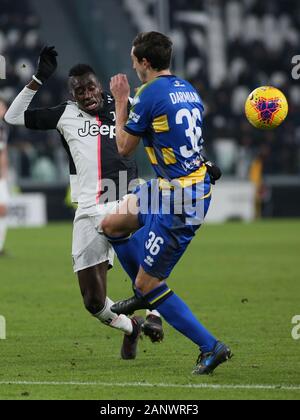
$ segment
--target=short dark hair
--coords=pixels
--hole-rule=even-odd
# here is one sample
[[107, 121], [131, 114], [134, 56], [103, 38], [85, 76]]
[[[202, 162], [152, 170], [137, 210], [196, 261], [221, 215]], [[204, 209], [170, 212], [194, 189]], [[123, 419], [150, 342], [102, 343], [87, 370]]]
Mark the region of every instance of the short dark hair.
[[95, 71], [93, 69], [90, 65], [84, 64], [77, 64], [70, 69], [69, 73], [69, 77], [79, 77], [89, 73], [96, 75]]
[[151, 65], [152, 69], [159, 71], [168, 69], [171, 65], [172, 51], [173, 44], [170, 38], [165, 35], [161, 33], [152, 31], [153, 32], [147, 32], [141, 33], [135, 38], [133, 42], [134, 50], [134, 54], [137, 58], [139, 62], [143, 60], [143, 58], [147, 59]]

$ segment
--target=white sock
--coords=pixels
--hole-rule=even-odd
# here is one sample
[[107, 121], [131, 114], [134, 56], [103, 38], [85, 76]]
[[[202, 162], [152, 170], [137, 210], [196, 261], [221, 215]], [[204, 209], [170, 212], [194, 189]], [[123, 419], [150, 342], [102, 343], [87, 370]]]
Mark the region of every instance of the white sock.
[[161, 317], [160, 313], [156, 310], [150, 311], [151, 310], [146, 310], [146, 317], [150, 315], [155, 315], [153, 316]]
[[110, 310], [111, 306], [115, 303], [111, 300], [107, 296], [104, 308], [98, 313], [94, 315], [98, 320], [107, 325], [113, 328], [118, 329], [122, 331], [126, 334], [128, 335], [132, 334], [133, 330], [131, 319], [124, 315], [118, 315], [114, 313]]
[[0, 217], [0, 252], [3, 251], [6, 237], [7, 229], [7, 218], [5, 217]]

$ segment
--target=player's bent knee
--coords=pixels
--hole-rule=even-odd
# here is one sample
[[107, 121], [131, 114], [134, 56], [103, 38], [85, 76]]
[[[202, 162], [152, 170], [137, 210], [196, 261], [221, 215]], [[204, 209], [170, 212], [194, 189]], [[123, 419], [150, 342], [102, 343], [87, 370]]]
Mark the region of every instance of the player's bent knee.
[[104, 234], [107, 236], [113, 236], [114, 232], [114, 227], [110, 216], [106, 216], [108, 217], [105, 217], [101, 224], [102, 229]]
[[101, 225], [103, 233], [108, 237], [111, 238], [117, 237], [121, 237], [128, 234], [128, 229], [124, 229], [119, 226], [120, 224], [120, 220], [116, 220], [113, 216], [107, 216], [103, 221]]

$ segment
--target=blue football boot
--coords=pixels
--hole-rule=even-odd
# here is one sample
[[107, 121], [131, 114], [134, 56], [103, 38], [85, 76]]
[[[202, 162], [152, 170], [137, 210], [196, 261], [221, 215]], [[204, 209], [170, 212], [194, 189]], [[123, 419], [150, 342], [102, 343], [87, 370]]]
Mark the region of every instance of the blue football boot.
[[215, 347], [213, 351], [209, 353], [201, 353], [197, 361], [197, 365], [193, 371], [193, 374], [203, 375], [207, 375], [212, 374], [217, 367], [222, 364], [226, 362], [233, 357], [232, 353], [229, 347], [222, 343], [218, 342]]

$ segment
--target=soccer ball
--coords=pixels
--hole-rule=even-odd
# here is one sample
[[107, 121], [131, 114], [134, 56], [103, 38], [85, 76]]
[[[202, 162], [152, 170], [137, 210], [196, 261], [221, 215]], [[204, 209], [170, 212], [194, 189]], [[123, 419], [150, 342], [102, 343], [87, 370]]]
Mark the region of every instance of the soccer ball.
[[279, 89], [269, 86], [256, 88], [249, 96], [245, 105], [245, 111], [248, 121], [255, 127], [259, 129], [268, 130], [276, 128], [283, 123], [287, 116], [288, 112], [288, 103], [286, 97]]

